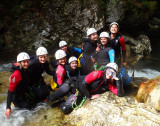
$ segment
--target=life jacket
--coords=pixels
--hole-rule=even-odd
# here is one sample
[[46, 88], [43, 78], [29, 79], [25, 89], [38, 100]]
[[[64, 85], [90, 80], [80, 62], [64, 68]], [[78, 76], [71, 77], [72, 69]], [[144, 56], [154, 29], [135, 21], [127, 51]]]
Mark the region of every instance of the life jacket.
[[100, 50], [101, 51], [97, 52], [96, 59], [98, 66], [104, 66], [110, 62], [109, 51], [113, 48], [109, 47], [105, 47], [104, 50], [102, 45], [100, 46]]

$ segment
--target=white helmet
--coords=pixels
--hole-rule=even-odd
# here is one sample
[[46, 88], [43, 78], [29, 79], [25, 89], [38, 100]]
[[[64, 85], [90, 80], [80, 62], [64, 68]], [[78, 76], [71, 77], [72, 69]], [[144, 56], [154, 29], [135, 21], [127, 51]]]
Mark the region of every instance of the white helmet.
[[65, 41], [60, 41], [59, 44], [59, 48], [63, 47], [63, 46], [67, 45], [67, 42]]
[[112, 25], [117, 25], [117, 26], [119, 30], [119, 26], [117, 22], [112, 22], [110, 25], [110, 29]]
[[66, 53], [62, 50], [60, 49], [58, 50], [57, 50], [55, 54], [55, 58], [58, 60], [62, 58], [66, 57]]
[[74, 61], [78, 61], [78, 60], [75, 56], [71, 56], [73, 57], [70, 57], [68, 63], [69, 61], [69, 64]]
[[118, 72], [118, 67], [116, 63], [109, 63], [104, 67], [109, 68], [107, 67], [112, 68], [117, 72]]
[[29, 55], [27, 53], [23, 52], [22, 52], [18, 54], [17, 58], [17, 62], [19, 62], [25, 60], [30, 59]]
[[107, 32], [103, 32], [100, 34], [100, 38], [103, 37], [110, 38], [108, 33]]
[[87, 31], [87, 36], [90, 36], [92, 34], [97, 32], [98, 31], [93, 28], [89, 28]]
[[43, 47], [39, 47], [36, 52], [37, 57], [38, 56], [43, 55], [49, 54], [48, 53], [47, 49]]

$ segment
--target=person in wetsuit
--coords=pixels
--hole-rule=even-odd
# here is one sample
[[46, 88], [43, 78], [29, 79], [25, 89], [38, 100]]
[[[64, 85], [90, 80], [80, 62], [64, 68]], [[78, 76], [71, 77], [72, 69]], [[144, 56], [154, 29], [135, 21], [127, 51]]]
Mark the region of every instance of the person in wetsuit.
[[31, 76], [29, 69], [28, 70], [29, 64], [29, 60], [30, 58], [28, 54], [24, 52], [22, 52], [18, 54], [17, 59], [17, 64], [14, 68], [15, 71], [13, 73], [10, 78], [10, 83], [8, 92], [7, 97], [7, 103], [5, 115], [8, 119], [12, 111], [11, 110], [11, 102], [17, 107], [21, 108], [25, 108], [30, 109], [32, 106], [31, 102], [29, 101], [28, 92], [28, 88], [30, 85], [30, 74]]
[[113, 49], [106, 44], [108, 43], [110, 36], [109, 38], [109, 34], [106, 32], [102, 32], [100, 35], [100, 40], [101, 44], [97, 46], [96, 50], [96, 54], [95, 56], [96, 62], [94, 66], [94, 69], [97, 70], [104, 70], [106, 65], [107, 64], [111, 62], [114, 63], [115, 55], [115, 53]]
[[[53, 78], [55, 84], [56, 82], [57, 87], [61, 86], [63, 84], [67, 77], [66, 76], [65, 66], [67, 61], [66, 57], [66, 53], [62, 50], [60, 49], [56, 51], [55, 56], [56, 60], [56, 64], [55, 65], [53, 61], [52, 65], [54, 69], [54, 73]], [[52, 88], [52, 85], [51, 86]]]
[[79, 49], [75, 47], [68, 47], [67, 42], [65, 41], [60, 41], [59, 44], [59, 48], [63, 50], [66, 54], [67, 62], [71, 56], [74, 56], [78, 58], [81, 53], [82, 53], [82, 49]]
[[95, 56], [97, 45], [98, 36], [97, 31], [93, 28], [89, 28], [87, 31], [87, 38], [85, 38], [83, 39], [84, 43], [83, 51], [83, 55], [80, 60], [81, 66], [84, 68], [85, 74], [89, 74], [90, 72], [94, 70], [93, 67], [94, 61], [95, 63], [95, 58], [92, 58]]
[[[52, 105], [52, 106], [58, 103], [60, 103], [61, 110], [66, 114], [71, 110], [65, 110], [64, 108], [69, 105], [70, 107], [71, 103], [70, 105], [70, 101], [73, 97], [76, 91], [76, 87], [70, 87], [68, 84], [68, 80], [66, 80], [59, 88], [59, 89], [48, 97], [48, 100], [54, 99], [59, 100], [59, 101], [53, 104]], [[65, 69], [67, 74], [67, 79], [69, 79], [75, 77], [79, 77], [83, 75], [84, 74], [83, 69], [78, 67], [78, 59], [76, 57], [72, 56], [71, 58], [70, 56], [68, 63], [71, 65], [65, 65]], [[62, 100], [64, 95], [65, 96], [65, 95], [69, 97], [68, 98], [66, 101], [61, 102], [61, 98]], [[63, 93], [63, 92], [67, 92], [64, 94]], [[55, 98], [58, 97], [57, 99]]]
[[50, 75], [53, 76], [53, 71], [50, 70], [48, 61], [47, 60], [47, 56], [48, 52], [46, 48], [42, 47], [39, 47], [36, 51], [36, 56], [31, 56], [30, 59], [30, 66], [31, 70], [32, 80], [31, 87], [32, 85], [31, 94], [32, 92], [34, 96], [33, 100], [38, 103], [39, 102], [41, 102], [45, 100], [49, 94], [49, 90], [48, 87], [44, 81], [44, 79], [42, 75], [45, 72]]
[[125, 41], [122, 35], [119, 31], [119, 27], [118, 23], [114, 22], [113, 21], [110, 25], [110, 40], [108, 44], [109, 45], [115, 50], [115, 61], [118, 65], [119, 68], [121, 68], [121, 57], [123, 57], [123, 65], [126, 65], [127, 64], [125, 60], [126, 56], [126, 50]]
[[[53, 102], [63, 97], [69, 93], [71, 89], [76, 87], [81, 94], [80, 100], [82, 100], [83, 95], [84, 96], [91, 99], [95, 99], [99, 97], [101, 93], [102, 93], [108, 90], [108, 89], [112, 91], [115, 95], [120, 96], [120, 97], [124, 95], [123, 86], [120, 81], [116, 76], [116, 72], [118, 72], [118, 68], [117, 64], [113, 63], [110, 63], [106, 65], [106, 69], [103, 71], [94, 71], [89, 74], [85, 76], [81, 76], [77, 78], [73, 77], [74, 78], [71, 78], [62, 85], [65, 86], [65, 91], [63, 87], [61, 87], [52, 95], [49, 96], [51, 97], [48, 97], [49, 102]], [[65, 105], [63, 103], [61, 106], [61, 110], [66, 114], [68, 114], [73, 110], [72, 105], [72, 100], [74, 96], [73, 94], [71, 95], [70, 95]], [[79, 99], [78, 100], [79, 102]]]

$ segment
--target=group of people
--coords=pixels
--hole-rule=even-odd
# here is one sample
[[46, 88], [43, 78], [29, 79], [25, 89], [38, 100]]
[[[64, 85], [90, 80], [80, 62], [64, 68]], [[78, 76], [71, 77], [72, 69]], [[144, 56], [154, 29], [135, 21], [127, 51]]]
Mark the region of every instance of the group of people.
[[[110, 24], [110, 35], [106, 32], [101, 32], [98, 38], [97, 31], [93, 28], [89, 28], [87, 31], [87, 37], [83, 39], [84, 43], [83, 47], [81, 49], [74, 47], [69, 47], [66, 41], [59, 41], [59, 49], [55, 53], [55, 60], [51, 64], [53, 68], [53, 72], [49, 67], [49, 63], [47, 60], [47, 55], [48, 53], [46, 47], [39, 47], [36, 52], [36, 56], [30, 56], [24, 52], [19, 53], [17, 57], [17, 63], [14, 63], [12, 67], [14, 71], [9, 80], [10, 82], [7, 99], [7, 103], [5, 115], [8, 119], [11, 113], [11, 103], [13, 103], [16, 107], [29, 109], [34, 108], [37, 103], [46, 101], [54, 104], [58, 102], [63, 113], [68, 114], [76, 107], [84, 102], [86, 98], [94, 99], [99, 97], [101, 93], [103, 93], [108, 90], [112, 91], [115, 95], [120, 96], [124, 95], [123, 85], [120, 80], [117, 76], [118, 70], [121, 66], [121, 57], [123, 57], [123, 65], [126, 65], [125, 59], [126, 55], [125, 41], [119, 31], [119, 27], [118, 23], [114, 22]], [[49, 75], [53, 76], [53, 82], [51, 85], [47, 85], [44, 81], [42, 74], [44, 71]], [[100, 40], [100, 43], [97, 41]], [[67, 96], [67, 98], [63, 97]]]

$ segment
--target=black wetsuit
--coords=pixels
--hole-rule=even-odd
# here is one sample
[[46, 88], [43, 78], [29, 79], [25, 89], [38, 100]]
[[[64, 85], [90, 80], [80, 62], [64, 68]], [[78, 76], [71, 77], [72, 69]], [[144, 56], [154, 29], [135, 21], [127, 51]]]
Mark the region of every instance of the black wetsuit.
[[90, 39], [86, 38], [83, 39], [84, 42], [83, 55], [80, 61], [82, 67], [84, 68], [85, 74], [89, 74], [90, 72], [94, 70], [93, 67], [93, 63], [91, 62], [91, 58], [94, 57], [95, 57], [97, 45], [97, 41], [94, 43], [92, 43]]
[[46, 98], [49, 94], [48, 86], [45, 84], [44, 79], [42, 76], [42, 74], [44, 71], [48, 74], [53, 76], [53, 71], [50, 70], [48, 61], [47, 61], [44, 63], [40, 63], [37, 56], [32, 56], [30, 59], [29, 64], [30, 62], [30, 66], [32, 78], [32, 83], [31, 83], [33, 94], [35, 94], [35, 96], [34, 100], [38, 102], [40, 102], [46, 99]]

